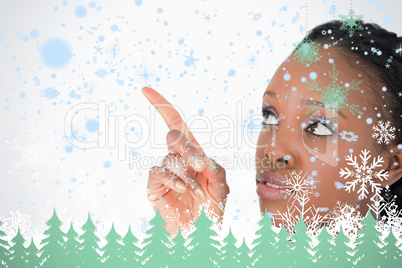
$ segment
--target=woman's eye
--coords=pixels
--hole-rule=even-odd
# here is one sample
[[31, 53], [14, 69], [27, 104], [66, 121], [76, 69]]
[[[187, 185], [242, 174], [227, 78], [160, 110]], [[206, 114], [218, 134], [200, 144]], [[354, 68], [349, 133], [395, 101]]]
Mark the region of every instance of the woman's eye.
[[309, 124], [305, 130], [308, 132], [317, 136], [331, 136], [334, 134], [331, 126], [327, 125], [324, 123], [316, 122], [312, 122], [314, 123]]
[[264, 120], [262, 121], [262, 125], [277, 125], [279, 122], [278, 118], [276, 116], [272, 111], [268, 110], [264, 110], [263, 113]]

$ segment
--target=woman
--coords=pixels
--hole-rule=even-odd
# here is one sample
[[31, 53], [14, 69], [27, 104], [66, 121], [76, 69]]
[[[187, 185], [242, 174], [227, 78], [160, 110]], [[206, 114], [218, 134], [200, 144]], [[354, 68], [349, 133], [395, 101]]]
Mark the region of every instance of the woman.
[[[261, 213], [266, 211], [272, 215], [276, 226], [283, 220], [290, 226], [299, 215], [301, 208], [310, 212], [311, 224], [329, 219], [318, 214], [330, 210], [339, 202], [359, 206], [361, 215], [366, 215], [369, 206], [378, 205], [384, 186], [389, 185], [392, 193], [398, 196], [397, 204], [401, 207], [402, 147], [401, 123], [402, 97], [401, 89], [402, 59], [399, 49], [402, 39], [375, 24], [356, 21], [363, 26], [363, 30], [354, 29], [342, 30], [342, 22], [334, 21], [315, 27], [277, 70], [263, 95], [262, 108], [264, 117], [256, 151], [256, 181]], [[149, 171], [148, 196], [155, 209], [159, 208], [161, 214], [167, 222], [165, 229], [175, 235], [179, 226], [184, 226], [197, 218], [202, 203], [206, 202], [221, 222], [223, 216], [226, 199], [229, 192], [224, 168], [205, 155], [192, 134], [179, 115], [162, 96], [152, 89], [143, 87], [142, 92], [159, 111], [170, 129], [167, 139], [169, 153], [165, 158], [161, 167], [154, 167]], [[173, 209], [180, 214], [180, 221], [170, 221], [166, 218]], [[373, 215], [378, 219], [378, 213]]]

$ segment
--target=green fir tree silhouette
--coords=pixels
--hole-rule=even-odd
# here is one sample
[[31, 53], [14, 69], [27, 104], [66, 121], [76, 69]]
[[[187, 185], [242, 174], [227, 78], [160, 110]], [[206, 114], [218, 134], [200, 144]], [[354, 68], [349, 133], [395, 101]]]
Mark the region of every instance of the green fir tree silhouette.
[[237, 241], [237, 240], [234, 236], [231, 231], [231, 228], [229, 228], [229, 232], [227, 236], [221, 241], [225, 244], [221, 249], [222, 254], [221, 255], [220, 267], [238, 267], [239, 265], [238, 259], [237, 248], [235, 245]]
[[65, 261], [66, 260], [64, 252], [64, 240], [65, 234], [61, 231], [60, 227], [62, 224], [56, 213], [56, 210], [54, 209], [52, 217], [45, 224], [50, 227], [43, 233], [48, 237], [43, 239], [40, 244], [43, 245], [40, 250], [42, 262], [42, 267], [47, 267], [51, 268], [60, 267], [64, 267]]
[[[9, 242], [3, 239], [2, 238], [6, 236], [6, 233], [4, 231], [0, 230], [0, 267], [6, 267], [9, 257], [8, 258], [9, 253], [8, 249], [9, 245]], [[2, 220], [1, 222], [0, 220], [0, 229], [3, 224]]]
[[104, 252], [102, 257], [104, 261], [103, 264], [104, 267], [121, 267], [123, 262], [120, 253], [121, 255], [121, 249], [123, 245], [119, 242], [123, 238], [115, 231], [114, 227], [114, 223], [112, 223], [112, 225], [111, 229], [105, 238], [107, 242], [107, 243], [101, 250]]
[[40, 258], [38, 257], [39, 251], [34, 242], [33, 237], [31, 237], [31, 241], [29, 246], [27, 247], [25, 251], [27, 255], [26, 256], [25, 258], [27, 262], [26, 267], [29, 268], [37, 268], [41, 267], [40, 264]]
[[99, 267], [101, 264], [100, 257], [97, 251], [101, 251], [100, 250], [98, 243], [100, 240], [95, 234], [96, 227], [93, 223], [90, 217], [90, 213], [88, 213], [88, 218], [85, 224], [80, 228], [85, 232], [78, 238], [82, 241], [80, 251], [78, 255], [78, 260], [80, 264], [80, 268], [92, 268]]
[[189, 251], [185, 245], [186, 244], [186, 240], [181, 233], [181, 231], [179, 227], [178, 232], [178, 233], [172, 241], [174, 244], [171, 249], [171, 255], [172, 253], [174, 267], [184, 267], [182, 268], [188, 267], [188, 263], [186, 261], [188, 257], [189, 253]]
[[335, 267], [350, 267], [352, 264], [352, 256], [355, 254], [356, 250], [351, 251], [353, 250], [348, 245], [349, 242], [350, 244], [350, 239], [345, 234], [343, 230], [343, 225], [341, 225], [339, 233], [337, 235], [334, 240], [336, 245], [333, 249], [333, 258], [335, 265]]
[[202, 211], [197, 219], [192, 225], [197, 229], [191, 233], [188, 237], [191, 240], [188, 246], [191, 248], [188, 259], [187, 263], [192, 264], [196, 264], [200, 267], [216, 267], [219, 263], [218, 258], [219, 260], [219, 246], [218, 241], [213, 238], [217, 236], [216, 232], [210, 229], [213, 225], [213, 221], [206, 216], [204, 212], [204, 207], [202, 207]]
[[18, 226], [17, 233], [15, 236], [10, 242], [14, 244], [9, 248], [10, 256], [9, 254], [10, 259], [7, 267], [12, 268], [21, 268], [26, 266], [25, 252], [25, 248], [23, 244], [24, 244], [26, 240], [23, 237], [20, 232], [19, 228]]
[[129, 267], [131, 268], [136, 267], [140, 267], [141, 263], [140, 262], [140, 254], [142, 251], [136, 244], [139, 242], [138, 238], [133, 235], [131, 230], [131, 226], [130, 225], [126, 234], [122, 240], [124, 244], [121, 249], [121, 257], [123, 262], [121, 266], [122, 268]]
[[329, 241], [334, 241], [334, 237], [329, 233], [325, 224], [324, 222], [324, 225], [320, 233], [317, 238], [319, 242], [319, 244], [314, 249], [316, 250], [315, 257], [317, 258], [317, 262], [315, 264], [329, 268], [330, 267], [336, 267], [334, 264], [334, 248], [335, 246]]
[[395, 236], [394, 232], [392, 227], [387, 237], [384, 238], [384, 241], [385, 245], [382, 249], [383, 257], [381, 261], [381, 267], [396, 267], [401, 266], [402, 259], [401, 254], [402, 254], [402, 250], [397, 247], [397, 245], [399, 238]]
[[382, 254], [380, 252], [380, 246], [378, 245], [383, 245], [380, 239], [382, 233], [378, 231], [375, 227], [377, 224], [377, 222], [372, 215], [369, 208], [367, 213], [365, 217], [360, 223], [365, 226], [359, 233], [364, 235], [359, 238], [354, 242], [360, 244], [356, 248], [359, 253], [359, 256], [363, 258], [357, 263], [358, 267], [363, 267], [367, 268], [372, 267], [378, 267], [378, 266], [383, 258]]
[[238, 265], [234, 267], [251, 267], [251, 260], [250, 253], [250, 249], [247, 245], [245, 239], [245, 237], [243, 237], [243, 239], [242, 243], [238, 249], [236, 250], [238, 262]]
[[292, 262], [290, 260], [289, 255], [291, 243], [288, 239], [290, 235], [286, 229], [285, 226], [284, 222], [282, 221], [281, 227], [278, 234], [275, 236], [279, 239], [275, 246], [275, 251], [277, 256], [272, 262], [272, 267], [288, 267], [290, 266]]
[[313, 265], [311, 255], [308, 250], [310, 248], [309, 241], [312, 241], [306, 233], [307, 227], [304, 223], [301, 212], [298, 221], [293, 228], [296, 232], [292, 237], [292, 240], [295, 239], [297, 240], [292, 244], [293, 249], [291, 250], [289, 255], [294, 261], [292, 267], [309, 267]]
[[152, 227], [146, 231], [146, 234], [150, 236], [146, 238], [142, 241], [145, 244], [143, 257], [144, 267], [167, 267], [171, 262], [172, 257], [169, 253], [168, 245], [171, 245], [169, 239], [170, 233], [165, 230], [164, 226], [166, 222], [159, 213], [159, 209], [157, 209], [155, 217], [151, 219], [149, 223]]
[[275, 236], [277, 235], [272, 228], [273, 224], [266, 209], [264, 215], [261, 220], [259, 220], [258, 224], [261, 228], [257, 230], [255, 234], [259, 237], [254, 240], [252, 246], [253, 246], [252, 251], [252, 256], [254, 264], [254, 267], [266, 267], [272, 263], [277, 261], [277, 255], [274, 247], [276, 243]]
[[65, 243], [64, 250], [65, 248], [66, 262], [66, 267], [76, 267], [79, 265], [79, 261], [78, 254], [80, 254], [80, 249], [81, 245], [79, 241], [76, 239], [79, 237], [78, 233], [74, 230], [73, 223], [71, 220], [70, 228], [66, 234], [67, 241]]

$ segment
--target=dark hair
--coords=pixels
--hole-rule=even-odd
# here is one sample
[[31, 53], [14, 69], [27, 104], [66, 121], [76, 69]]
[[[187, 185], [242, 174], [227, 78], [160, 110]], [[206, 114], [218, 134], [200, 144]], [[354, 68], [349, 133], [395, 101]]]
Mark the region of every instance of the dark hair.
[[[386, 113], [381, 113], [383, 120], [391, 121], [392, 125], [396, 127], [396, 138], [387, 146], [383, 146], [382, 149], [389, 149], [389, 145], [393, 145], [402, 144], [402, 134], [400, 130], [402, 127], [402, 99], [398, 93], [402, 91], [402, 63], [401, 50], [402, 38], [374, 23], [365, 23], [360, 20], [356, 21], [357, 25], [361, 25], [363, 30], [358, 30], [358, 27], [354, 27], [355, 32], [350, 35], [348, 30], [340, 30], [343, 23], [338, 20], [334, 20], [327, 23], [319, 25], [309, 32], [307, 38], [322, 45], [326, 43], [334, 48], [353, 62], [358, 62], [359, 71], [363, 72], [366, 76], [375, 79], [370, 79], [368, 85], [373, 90], [376, 100], [375, 104], [379, 105]], [[398, 209], [402, 209], [402, 179], [400, 179], [393, 184], [389, 186], [391, 196], [396, 195], [396, 202]], [[380, 195], [384, 197], [385, 191], [383, 188]], [[385, 86], [386, 88], [385, 92], [381, 89]], [[386, 215], [383, 210], [381, 216]]]

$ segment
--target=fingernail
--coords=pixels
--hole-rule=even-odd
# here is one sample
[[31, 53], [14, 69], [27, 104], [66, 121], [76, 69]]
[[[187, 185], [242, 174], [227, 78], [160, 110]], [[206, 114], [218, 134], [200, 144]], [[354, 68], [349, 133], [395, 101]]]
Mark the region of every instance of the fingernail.
[[178, 180], [175, 184], [177, 188], [181, 190], [185, 190], [186, 188], [186, 186], [182, 181]]
[[205, 200], [206, 196], [204, 192], [201, 188], [198, 188], [195, 192], [197, 196], [201, 201]]
[[196, 154], [194, 164], [194, 166], [196, 170], [200, 170], [204, 169], [206, 165], [204, 160], [202, 156], [200, 154]]
[[209, 168], [211, 172], [215, 174], [218, 173], [219, 166], [217, 165], [215, 161], [211, 158], [209, 164]]

